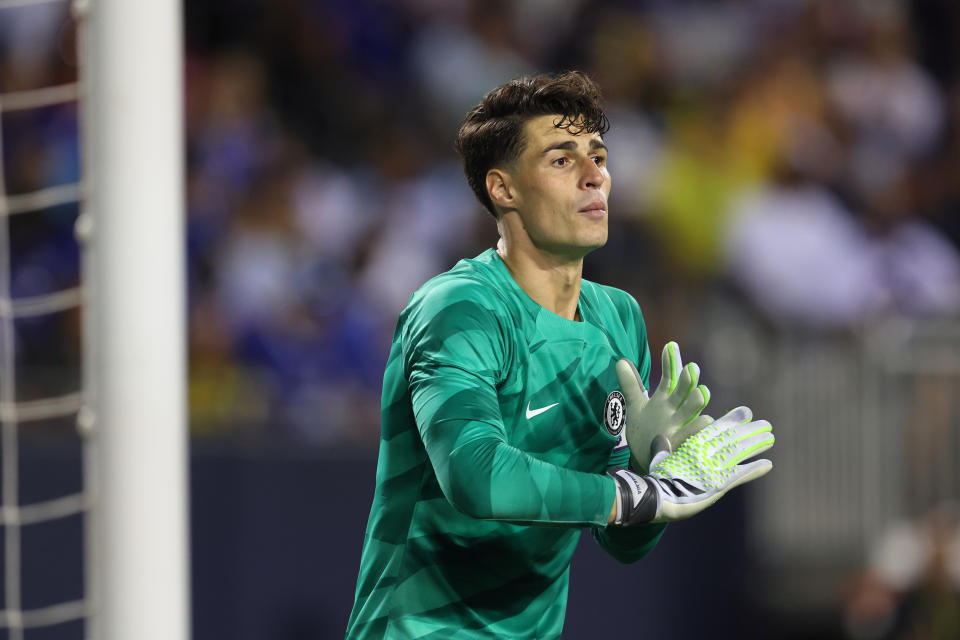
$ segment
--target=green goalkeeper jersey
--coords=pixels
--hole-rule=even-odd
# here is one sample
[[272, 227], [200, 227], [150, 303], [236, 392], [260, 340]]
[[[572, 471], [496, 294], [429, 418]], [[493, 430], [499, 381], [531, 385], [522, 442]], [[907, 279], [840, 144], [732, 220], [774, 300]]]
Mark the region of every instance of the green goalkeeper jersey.
[[615, 481], [604, 473], [608, 468], [627, 465], [629, 453], [623, 434], [623, 406], [614, 366], [619, 358], [631, 359], [647, 383], [651, 364], [645, 326], [637, 302], [624, 291], [583, 280], [578, 305], [580, 321], [569, 321], [539, 306], [517, 285], [497, 252], [491, 249], [428, 281], [413, 297], [398, 321], [384, 377], [381, 439], [375, 493], [365, 536], [353, 610], [347, 628], [347, 638], [460, 639], [483, 638], [555, 638], [560, 636], [566, 607], [569, 565], [582, 527], [592, 527], [594, 537], [611, 555], [626, 563], [640, 558], [655, 545], [664, 528], [662, 524], [626, 529], [605, 526], [615, 498]]

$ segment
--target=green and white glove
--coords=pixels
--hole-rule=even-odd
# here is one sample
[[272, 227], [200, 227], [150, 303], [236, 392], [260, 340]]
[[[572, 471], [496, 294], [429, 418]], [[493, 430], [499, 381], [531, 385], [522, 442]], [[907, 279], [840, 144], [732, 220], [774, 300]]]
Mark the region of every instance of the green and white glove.
[[752, 413], [748, 407], [737, 407], [683, 442], [675, 452], [658, 451], [653, 459], [649, 475], [639, 475], [625, 469], [608, 471], [617, 483], [616, 524], [626, 526], [656, 522], [670, 522], [690, 517], [706, 509], [735, 487], [763, 476], [772, 469], [772, 461], [765, 459], [745, 462], [772, 447], [775, 442], [770, 423], [764, 420], [752, 421]]
[[630, 469], [641, 474], [648, 472], [654, 451], [673, 451], [687, 438], [700, 430], [713, 420], [708, 416], [699, 416], [711, 397], [709, 391], [705, 385], [697, 385], [700, 371], [695, 363], [682, 364], [678, 344], [670, 341], [664, 348], [662, 354], [662, 372], [659, 384], [652, 397], [649, 397], [636, 367], [630, 360], [622, 359], [617, 362], [616, 369], [619, 385], [624, 396], [626, 416], [625, 435], [631, 454]]

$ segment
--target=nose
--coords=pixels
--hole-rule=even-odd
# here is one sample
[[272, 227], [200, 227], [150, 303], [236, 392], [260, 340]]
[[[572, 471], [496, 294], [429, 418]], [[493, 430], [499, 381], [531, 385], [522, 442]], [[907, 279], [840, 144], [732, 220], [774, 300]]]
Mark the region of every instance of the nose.
[[591, 160], [586, 163], [586, 167], [581, 178], [581, 187], [585, 189], [599, 188], [606, 180], [606, 178], [601, 168]]

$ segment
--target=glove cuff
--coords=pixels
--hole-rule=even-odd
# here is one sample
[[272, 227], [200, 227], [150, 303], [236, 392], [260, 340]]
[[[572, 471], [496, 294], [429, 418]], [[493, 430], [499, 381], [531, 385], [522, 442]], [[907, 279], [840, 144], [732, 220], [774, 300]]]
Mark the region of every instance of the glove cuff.
[[608, 471], [609, 475], [615, 480], [617, 492], [617, 512], [614, 524], [625, 526], [649, 523], [656, 517], [658, 509], [658, 493], [651, 479], [621, 468]]

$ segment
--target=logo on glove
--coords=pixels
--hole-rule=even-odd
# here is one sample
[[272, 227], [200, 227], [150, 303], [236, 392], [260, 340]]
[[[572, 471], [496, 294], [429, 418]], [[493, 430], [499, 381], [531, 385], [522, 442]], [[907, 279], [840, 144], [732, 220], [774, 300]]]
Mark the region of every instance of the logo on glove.
[[619, 436], [623, 430], [626, 421], [625, 416], [625, 398], [621, 392], [615, 390], [610, 393], [606, 400], [604, 408], [604, 424], [608, 432], [613, 436]]

